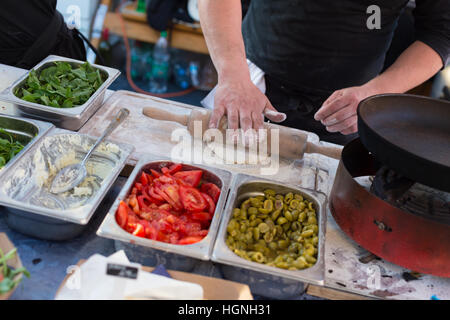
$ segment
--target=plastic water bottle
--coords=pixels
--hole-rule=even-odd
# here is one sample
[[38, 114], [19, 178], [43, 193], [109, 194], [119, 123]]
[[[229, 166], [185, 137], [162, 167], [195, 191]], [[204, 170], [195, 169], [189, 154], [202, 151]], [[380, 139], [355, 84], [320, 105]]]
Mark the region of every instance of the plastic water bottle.
[[199, 87], [200, 83], [199, 76], [199, 63], [195, 61], [191, 61], [189, 65], [189, 70], [191, 82], [194, 87]]
[[176, 85], [180, 87], [182, 89], [186, 89], [190, 86], [190, 82], [189, 71], [187, 63], [183, 62], [178, 62], [174, 64], [173, 68], [173, 72], [175, 80]]
[[154, 48], [153, 53], [152, 70], [152, 74], [149, 91], [155, 93], [163, 93], [167, 91], [167, 87], [169, 75], [170, 54], [168, 45], [167, 36], [167, 32], [163, 31]]
[[132, 42], [131, 53], [131, 76], [133, 80], [141, 80], [145, 69], [142, 68], [142, 62], [141, 64], [142, 56], [142, 45], [141, 43], [136, 41], [137, 42]]

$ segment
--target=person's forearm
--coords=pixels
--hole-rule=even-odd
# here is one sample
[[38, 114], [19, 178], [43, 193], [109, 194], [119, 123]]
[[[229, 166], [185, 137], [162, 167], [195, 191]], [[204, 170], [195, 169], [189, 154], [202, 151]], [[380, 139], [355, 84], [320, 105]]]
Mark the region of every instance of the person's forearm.
[[245, 79], [250, 78], [248, 67], [246, 61], [245, 49], [241, 31], [242, 17], [241, 0], [199, 0], [198, 4], [201, 24], [203, 33], [205, 37], [208, 49], [212, 60], [218, 73], [219, 82], [227, 79], [239, 77]]
[[423, 42], [416, 41], [399, 56], [395, 63], [381, 74], [364, 85], [372, 94], [389, 93], [403, 93], [421, 84], [433, 76], [441, 69], [443, 65], [441, 57], [437, 53], [437, 52]]

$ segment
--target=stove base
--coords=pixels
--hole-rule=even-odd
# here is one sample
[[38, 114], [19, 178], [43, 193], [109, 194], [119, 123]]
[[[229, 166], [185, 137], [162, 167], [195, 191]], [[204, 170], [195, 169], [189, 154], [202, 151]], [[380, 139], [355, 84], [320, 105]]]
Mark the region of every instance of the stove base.
[[337, 223], [346, 234], [368, 251], [390, 262], [417, 272], [444, 277], [450, 277], [450, 225], [433, 221], [425, 218], [402, 211], [377, 197], [356, 182], [353, 178], [361, 176], [374, 175], [381, 166], [364, 147], [359, 139], [355, 139], [344, 147], [333, 187], [330, 196], [330, 210]]

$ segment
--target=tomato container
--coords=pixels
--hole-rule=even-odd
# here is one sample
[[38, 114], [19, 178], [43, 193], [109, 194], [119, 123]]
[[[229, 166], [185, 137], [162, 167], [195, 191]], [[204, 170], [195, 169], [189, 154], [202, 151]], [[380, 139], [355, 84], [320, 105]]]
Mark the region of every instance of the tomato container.
[[[319, 285], [324, 285], [324, 251], [326, 219], [326, 195], [320, 192], [282, 183], [242, 174], [235, 175], [231, 184], [229, 196], [215, 244], [212, 256], [212, 261], [220, 263], [222, 273], [225, 279], [248, 284], [253, 294], [272, 298], [285, 299], [293, 297], [304, 292], [304, 282]], [[287, 270], [250, 261], [240, 257], [230, 250], [225, 242], [227, 235], [227, 227], [233, 213], [233, 209], [240, 206], [243, 201], [251, 197], [262, 195], [265, 189], [273, 189], [277, 194], [298, 193], [315, 205], [318, 222], [318, 251], [316, 264], [306, 269], [300, 270]]]
[[155, 155], [145, 154], [138, 162], [119, 195], [96, 233], [100, 236], [116, 240], [116, 249], [124, 249], [127, 255], [132, 261], [147, 265], [155, 265], [163, 262], [168, 268], [186, 271], [190, 269], [197, 260], [210, 260], [213, 249], [216, 236], [219, 226], [228, 193], [232, 175], [229, 171], [219, 169], [203, 165], [198, 165], [182, 163], [182, 170], [203, 170], [202, 182], [211, 182], [218, 186], [221, 190], [219, 198], [217, 202], [215, 212], [210, 225], [208, 234], [200, 241], [192, 244], [181, 245], [168, 243], [136, 236], [121, 228], [116, 221], [115, 215], [121, 201], [125, 200], [131, 192], [134, 185], [140, 178], [143, 171], [148, 172], [152, 169], [160, 172], [162, 167], [168, 167], [175, 163], [170, 159]]

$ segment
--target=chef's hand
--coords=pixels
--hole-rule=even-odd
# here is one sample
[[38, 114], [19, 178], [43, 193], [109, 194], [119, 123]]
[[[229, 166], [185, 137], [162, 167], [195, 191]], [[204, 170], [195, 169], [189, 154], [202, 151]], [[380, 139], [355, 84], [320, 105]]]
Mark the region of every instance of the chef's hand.
[[256, 130], [263, 128], [264, 115], [270, 120], [276, 122], [284, 121], [286, 117], [284, 113], [279, 113], [272, 105], [266, 96], [249, 80], [242, 80], [234, 78], [226, 81], [219, 82], [214, 98], [214, 109], [211, 116], [209, 126], [211, 128], [217, 128], [222, 117], [226, 114], [228, 121], [228, 129], [237, 129], [240, 127], [245, 132], [252, 128]]
[[314, 119], [319, 121], [326, 126], [326, 130], [330, 132], [340, 132], [345, 135], [351, 134], [358, 131], [357, 122], [357, 116], [356, 112], [359, 102], [368, 97], [374, 94], [373, 90], [365, 86], [361, 86], [357, 87], [351, 87], [335, 91], [323, 104], [314, 116]]

